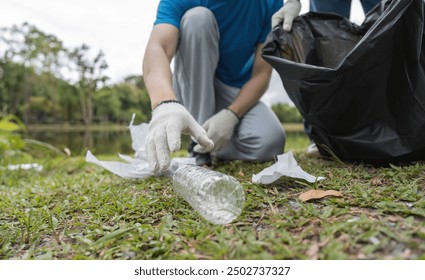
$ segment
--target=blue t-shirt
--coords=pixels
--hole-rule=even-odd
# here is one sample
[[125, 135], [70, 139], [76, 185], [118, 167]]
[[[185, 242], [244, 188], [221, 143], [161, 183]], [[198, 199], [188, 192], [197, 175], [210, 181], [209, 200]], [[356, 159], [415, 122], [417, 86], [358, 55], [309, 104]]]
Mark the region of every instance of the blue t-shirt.
[[219, 28], [220, 36], [219, 50], [220, 54], [216, 75], [221, 81], [228, 85], [241, 88], [251, 77], [254, 59], [255, 49], [257, 45], [264, 42], [271, 29], [271, 17], [283, 4], [283, 0], [161, 0], [158, 9], [155, 24], [166, 23], [174, 25], [179, 29], [181, 19], [185, 12], [193, 7], [200, 6], [208, 8], [215, 16]]

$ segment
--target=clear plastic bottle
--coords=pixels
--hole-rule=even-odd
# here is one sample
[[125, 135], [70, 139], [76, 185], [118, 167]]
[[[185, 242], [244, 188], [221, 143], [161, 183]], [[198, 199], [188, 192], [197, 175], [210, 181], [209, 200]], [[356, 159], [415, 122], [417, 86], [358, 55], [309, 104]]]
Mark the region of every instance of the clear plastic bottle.
[[177, 170], [173, 176], [173, 184], [174, 190], [194, 208], [200, 215], [213, 224], [226, 224], [231, 222], [241, 214], [245, 199], [243, 188], [241, 184], [234, 178], [216, 171], [210, 170], [199, 166], [191, 165], [184, 165]]

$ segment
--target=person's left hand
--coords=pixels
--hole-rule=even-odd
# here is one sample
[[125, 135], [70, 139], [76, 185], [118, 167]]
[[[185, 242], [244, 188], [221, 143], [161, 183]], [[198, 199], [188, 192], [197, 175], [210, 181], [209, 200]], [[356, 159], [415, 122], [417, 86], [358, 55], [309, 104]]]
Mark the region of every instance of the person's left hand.
[[[220, 151], [228, 142], [232, 136], [235, 126], [239, 123], [239, 118], [229, 109], [223, 109], [214, 115], [205, 122], [202, 126], [207, 132], [208, 137], [214, 142], [214, 147], [212, 152]], [[194, 147], [194, 151], [198, 153], [204, 153], [209, 152], [208, 150], [198, 144]]]
[[301, 4], [299, 0], [287, 0], [282, 8], [278, 11], [272, 16], [272, 28], [273, 28], [277, 25], [283, 22], [283, 29], [287, 32], [289, 32], [292, 28], [292, 24], [294, 20], [299, 14], [301, 10]]

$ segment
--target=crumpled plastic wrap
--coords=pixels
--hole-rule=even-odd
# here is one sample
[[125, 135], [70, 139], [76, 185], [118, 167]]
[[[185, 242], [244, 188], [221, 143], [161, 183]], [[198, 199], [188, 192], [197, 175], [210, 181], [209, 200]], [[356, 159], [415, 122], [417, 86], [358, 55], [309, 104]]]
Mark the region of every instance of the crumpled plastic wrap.
[[[86, 155], [86, 161], [98, 165], [115, 174], [123, 178], [138, 179], [142, 179], [154, 176], [164, 176], [171, 177], [177, 169], [186, 164], [195, 164], [196, 161], [194, 157], [176, 158], [172, 158], [170, 166], [165, 172], [158, 174], [154, 174], [150, 171], [145, 150], [145, 142], [148, 131], [148, 123], [142, 123], [138, 125], [133, 125], [135, 116], [134, 113], [129, 126], [132, 142], [132, 147], [135, 152], [134, 157], [126, 155], [118, 154], [119, 158], [124, 161], [104, 161], [98, 160], [89, 150]], [[269, 184], [284, 176], [302, 179], [312, 183], [325, 177], [316, 177], [303, 171], [294, 158], [292, 152], [288, 152], [277, 156], [278, 161], [271, 166], [266, 168], [259, 173], [252, 176], [252, 183]]]
[[112, 161], [104, 161], [98, 160], [89, 150], [86, 155], [86, 161], [98, 165], [115, 174], [123, 178], [138, 179], [142, 179], [154, 176], [164, 176], [171, 177], [178, 168], [186, 164], [195, 164], [195, 157], [179, 158], [172, 158], [170, 166], [164, 173], [154, 174], [150, 171], [144, 146], [145, 146], [145, 142], [148, 131], [148, 123], [142, 123], [138, 125], [134, 125], [135, 114], [133, 114], [129, 127], [132, 141], [132, 147], [135, 152], [134, 158], [126, 155], [119, 154], [119, 157], [126, 162]]
[[293, 155], [291, 151], [287, 153], [283, 154], [277, 156], [277, 162], [271, 166], [266, 168], [259, 173], [252, 176], [252, 182], [259, 184], [270, 184], [274, 182], [283, 176], [291, 177], [294, 178], [303, 179], [311, 183], [321, 180], [325, 179], [325, 177], [316, 177], [304, 171], [298, 164]]
[[26, 164], [8, 165], [7, 168], [9, 170], [30, 170], [41, 171], [43, 170], [43, 166], [37, 163], [28, 163]]

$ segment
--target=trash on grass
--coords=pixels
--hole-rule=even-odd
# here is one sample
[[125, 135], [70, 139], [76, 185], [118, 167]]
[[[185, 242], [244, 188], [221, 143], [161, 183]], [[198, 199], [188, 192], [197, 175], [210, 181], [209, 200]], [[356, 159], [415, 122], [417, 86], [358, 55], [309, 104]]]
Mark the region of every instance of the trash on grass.
[[328, 196], [343, 197], [343, 195], [341, 192], [333, 190], [329, 190], [325, 191], [321, 190], [310, 190], [301, 194], [300, 193], [299, 199], [304, 202], [305, 202], [316, 199], [321, 199]]
[[285, 176], [295, 178], [303, 179], [311, 183], [321, 180], [325, 179], [325, 177], [316, 177], [304, 171], [297, 163], [291, 151], [277, 156], [277, 162], [271, 166], [266, 168], [259, 173], [252, 176], [252, 183], [270, 184], [279, 179], [280, 177]]
[[[86, 161], [98, 165], [119, 176], [124, 178], [137, 179], [141, 179], [153, 176], [158, 176], [150, 171], [144, 146], [145, 146], [145, 142], [148, 131], [148, 123], [143, 123], [139, 125], [133, 125], [135, 114], [133, 114], [129, 127], [132, 141], [132, 147], [135, 152], [134, 158], [126, 155], [119, 154], [119, 157], [126, 162], [112, 161], [104, 161], [98, 160], [89, 150], [86, 155]], [[188, 158], [172, 158], [169, 168], [164, 172], [157, 175], [163, 175], [169, 177], [171, 177], [178, 168], [186, 164], [195, 164], [195, 157], [190, 157]]]
[[29, 163], [27, 164], [22, 164], [12, 165], [8, 165], [7, 168], [9, 170], [27, 170], [34, 169], [36, 171], [42, 171], [43, 167], [42, 165], [35, 163]]

